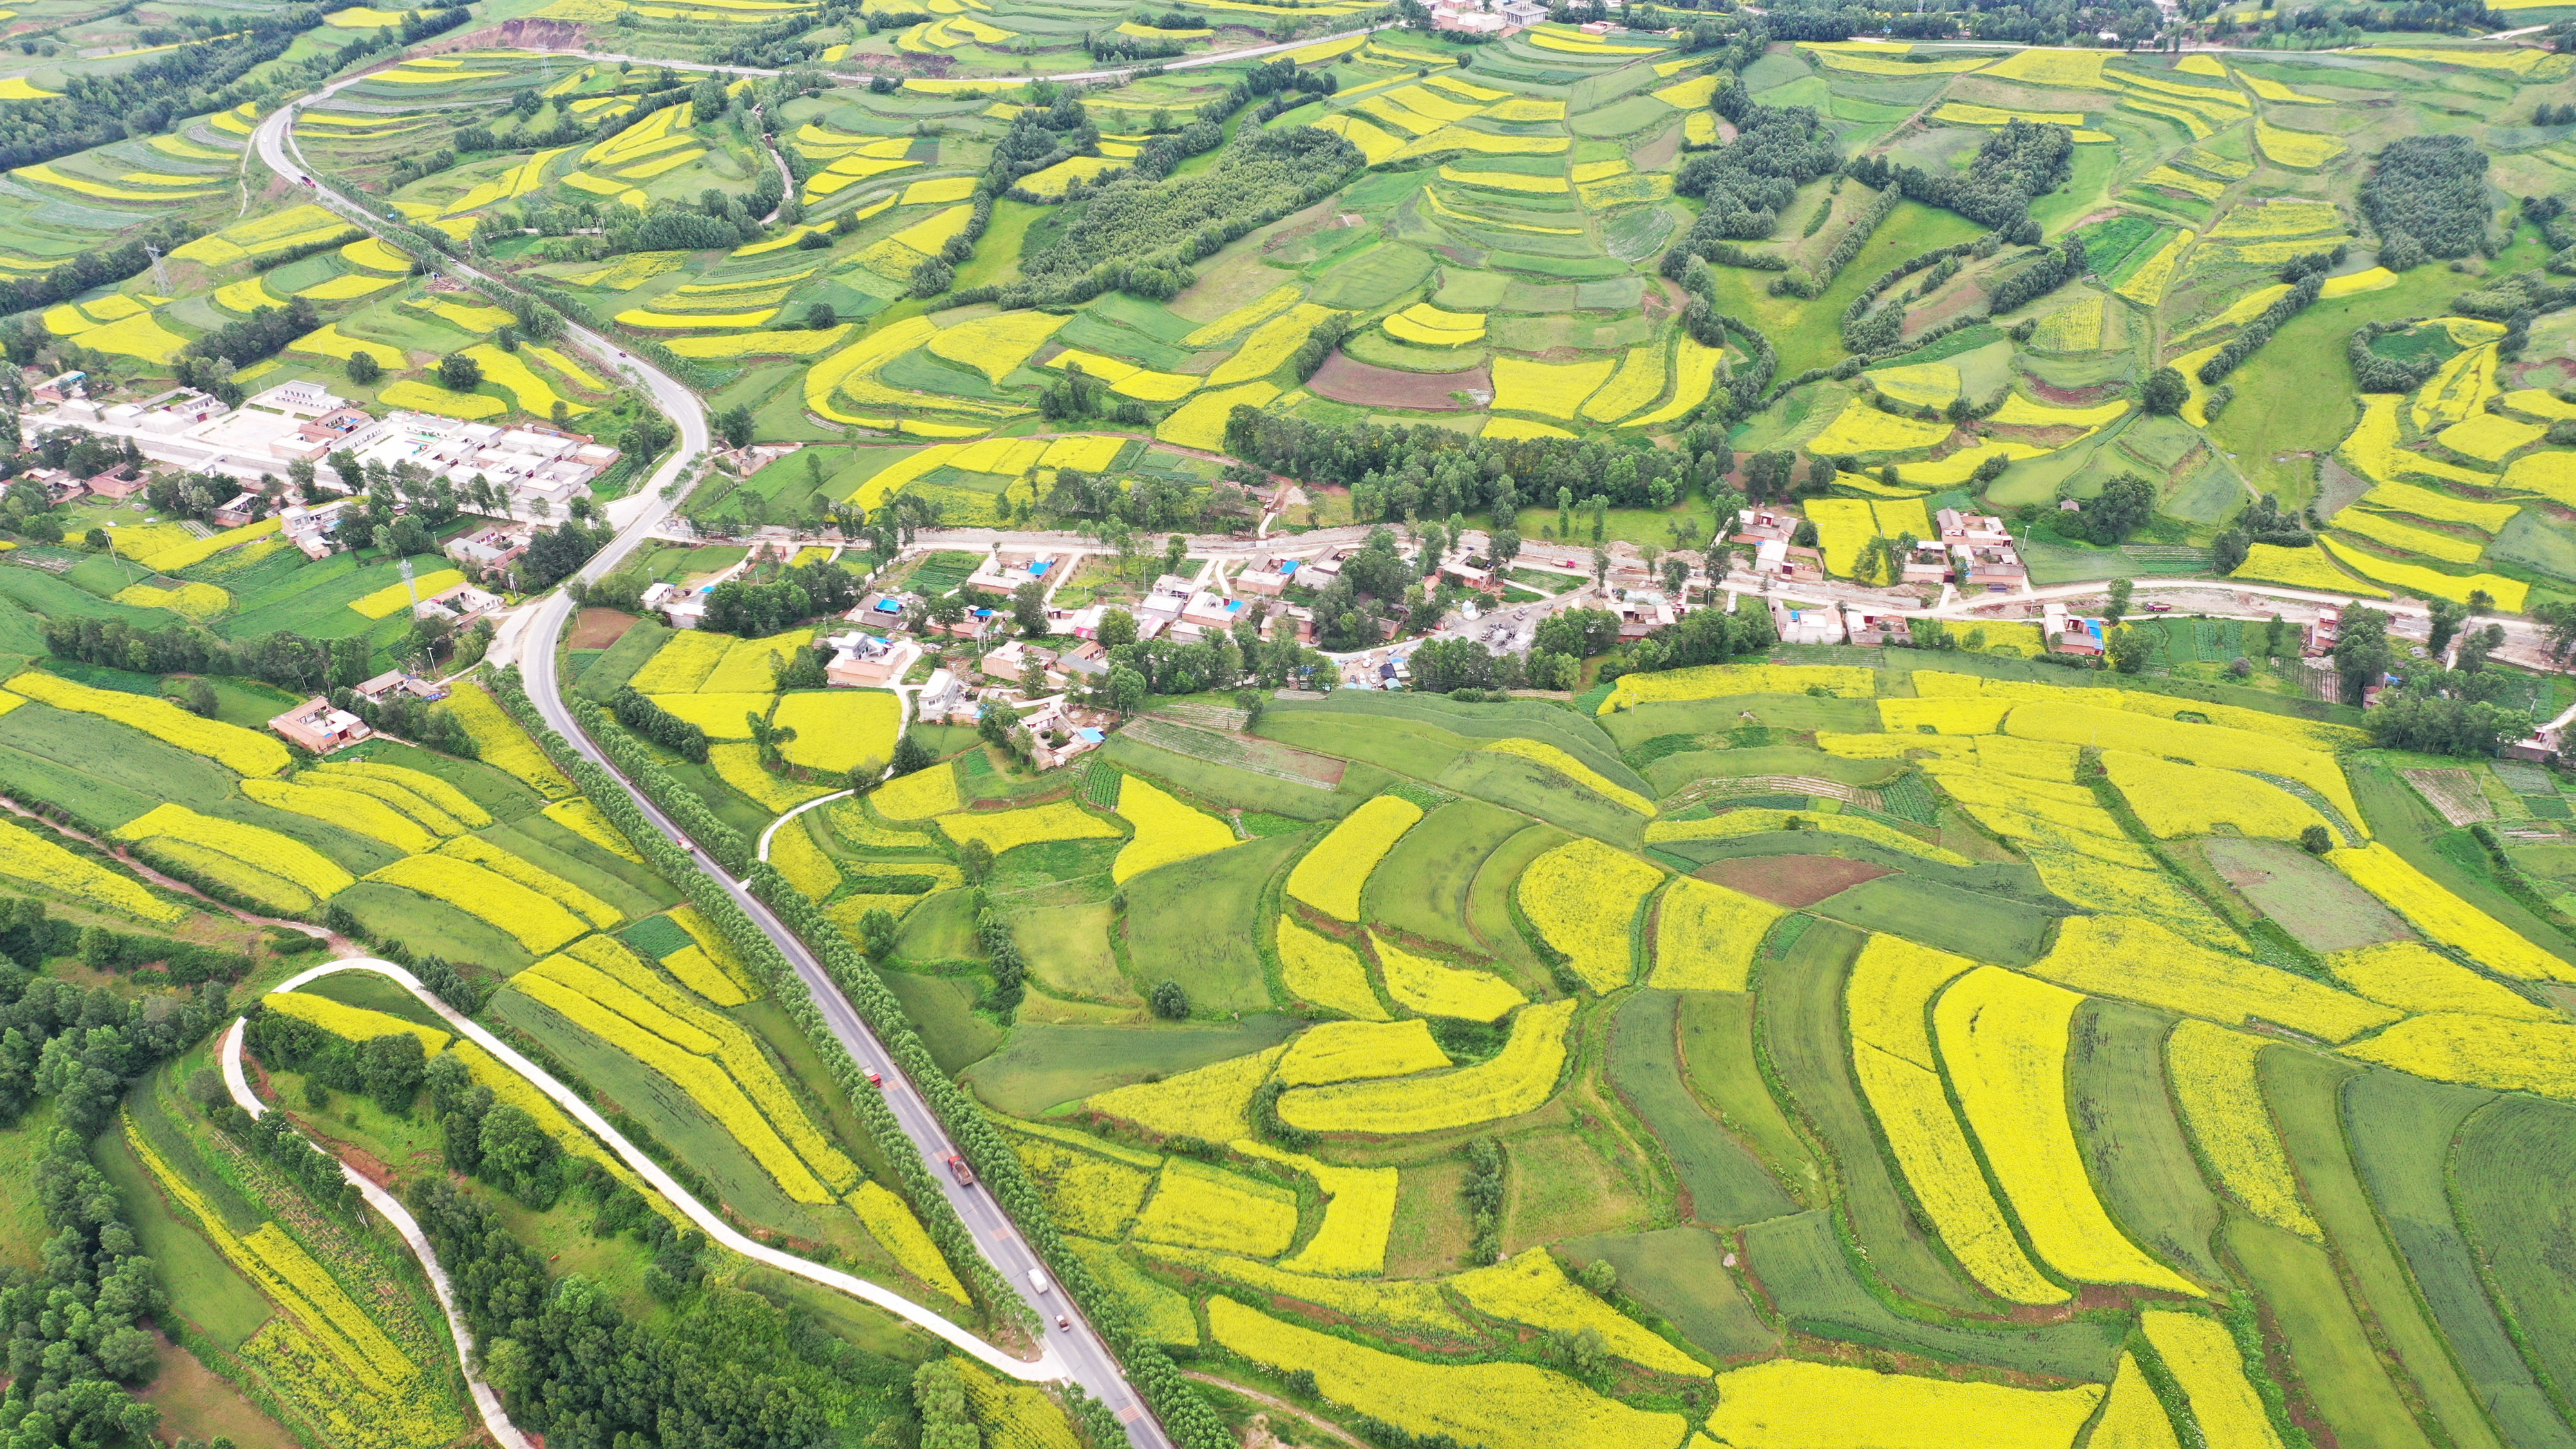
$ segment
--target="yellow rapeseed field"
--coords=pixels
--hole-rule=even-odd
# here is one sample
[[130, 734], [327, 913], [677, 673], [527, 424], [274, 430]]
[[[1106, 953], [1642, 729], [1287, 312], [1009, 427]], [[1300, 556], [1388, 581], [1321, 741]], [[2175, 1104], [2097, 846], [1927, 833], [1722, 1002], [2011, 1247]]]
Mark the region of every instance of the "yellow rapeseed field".
[[1530, 864], [1513, 887], [1520, 909], [1551, 947], [1565, 956], [1574, 972], [1597, 991], [1606, 993], [1628, 983], [1634, 972], [1632, 933], [1639, 906], [1663, 881], [1665, 873], [1645, 862], [1584, 836], [1555, 847]]
[[[1860, 839], [1940, 863], [1964, 867], [1973, 864], [1966, 856], [1920, 839], [1877, 820], [1859, 816], [1814, 813], [1763, 807], [1744, 807], [1699, 820], [1659, 820], [1648, 824], [1644, 839], [1648, 844], [1697, 839], [1721, 839], [1793, 829], [1811, 829]], [[1917, 747], [1915, 740], [1900, 741], [1907, 748]], [[1892, 740], [1890, 736], [1865, 736], [1874, 740]]]
[[169, 839], [187, 842], [235, 859], [290, 881], [322, 900], [353, 884], [353, 877], [329, 857], [306, 843], [272, 830], [224, 818], [204, 815], [177, 803], [164, 803], [114, 830], [114, 838], [129, 841]]
[[2072, 1295], [2040, 1272], [2022, 1250], [1985, 1179], [1940, 1078], [1926, 1017], [1932, 997], [1952, 980], [1976, 968], [1977, 962], [1874, 933], [1856, 961], [1846, 986], [1845, 1005], [1852, 1037], [1855, 1074], [1866, 1100], [1924, 1212], [1959, 1263], [1987, 1290], [2008, 1301], [2047, 1305], [2067, 1301]]
[[1087, 1109], [1128, 1121], [1161, 1136], [1195, 1136], [1211, 1142], [1227, 1142], [1247, 1135], [1246, 1111], [1255, 1093], [1287, 1049], [1282, 1046], [1171, 1076], [1161, 1081], [1117, 1088], [1089, 1097], [1083, 1104]]
[[1570, 421], [1575, 418], [1583, 403], [1609, 380], [1619, 361], [1613, 358], [1561, 363], [1545, 363], [1498, 355], [1491, 366], [1495, 392], [1491, 408], [1497, 412], [1518, 412]]
[[2230, 825], [2244, 835], [2296, 841], [2306, 827], [2327, 825], [2315, 808], [2286, 790], [2250, 775], [2184, 764], [2127, 750], [2102, 751], [2104, 768], [2152, 834], [2164, 839], [2211, 834], [2215, 825]]
[[1718, 1405], [1706, 1423], [1711, 1434], [1735, 1449], [1968, 1449], [2064, 1449], [2092, 1414], [2105, 1392], [2100, 1385], [2083, 1384], [2053, 1391], [1878, 1372], [1859, 1366], [1779, 1360], [1731, 1370], [1717, 1376]]
[[893, 820], [921, 820], [957, 811], [962, 804], [952, 763], [942, 762], [886, 782], [867, 797], [869, 803], [878, 814]]
[[475, 740], [481, 761], [509, 773], [551, 800], [566, 798], [576, 793], [570, 780], [480, 685], [468, 681], [455, 687], [444, 705]]
[[2128, 280], [2115, 288], [2116, 294], [2152, 308], [2160, 304], [2182, 258], [2195, 239], [2194, 232], [2186, 228], [2178, 230], [2159, 250], [2132, 273]]
[[285, 746], [272, 736], [216, 720], [202, 718], [169, 701], [155, 697], [95, 688], [60, 676], [30, 671], [8, 678], [5, 687], [9, 692], [59, 708], [95, 715], [129, 727], [186, 751], [212, 760], [243, 776], [275, 775], [290, 763]]
[[1398, 1004], [1426, 1015], [1493, 1022], [1526, 1000], [1519, 990], [1490, 972], [1453, 966], [1414, 954], [1373, 933], [1370, 942], [1381, 967], [1388, 995]]
[[1643, 795], [1613, 782], [1562, 748], [1534, 739], [1512, 737], [1492, 741], [1480, 747], [1484, 751], [1508, 754], [1531, 760], [1628, 809], [1650, 816], [1657, 813], [1655, 805]]
[[2505, 986], [2463, 966], [2417, 941], [2395, 941], [2326, 954], [2325, 963], [2338, 980], [2363, 996], [2410, 1013], [2459, 1013], [2541, 1021], [2558, 1020], [2554, 1013]]
[[546, 952], [565, 944], [586, 931], [583, 922], [561, 903], [528, 886], [475, 863], [442, 854], [407, 857], [369, 875], [368, 880], [403, 887], [488, 921], [514, 937], [531, 952]]
[[2078, 1281], [2137, 1284], [2197, 1296], [2202, 1291], [2137, 1248], [2112, 1219], [2091, 1186], [2067, 1113], [2066, 1058], [2073, 1015], [2083, 997], [2046, 982], [1994, 967], [1979, 967], [1945, 988], [1933, 1006], [1941, 1059], [1962, 1111], [2039, 1257], [2063, 1274]]
[[2322, 1244], [2325, 1236], [2304, 1203], [2262, 1090], [2258, 1064], [2266, 1039], [2187, 1018], [2177, 1025], [2166, 1041], [2167, 1073], [2180, 1114], [2223, 1186], [2260, 1219]]
[[1000, 811], [967, 811], [936, 817], [932, 823], [954, 841], [981, 840], [996, 856], [1020, 846], [1054, 841], [1117, 837], [1117, 829], [1071, 800], [1060, 800], [1045, 805]]
[[1947, 421], [1925, 422], [1881, 410], [1856, 396], [1849, 400], [1823, 431], [1805, 444], [1809, 452], [1828, 455], [1897, 453], [1929, 448], [1941, 442], [1955, 430]]
[[2148, 1340], [2184, 1393], [2205, 1443], [2250, 1449], [2281, 1449], [2281, 1442], [2262, 1401], [2247, 1378], [2235, 1341], [2226, 1328], [2214, 1320], [2194, 1314], [2152, 1309], [2141, 1314], [2141, 1325]]
[[1394, 1078], [1294, 1089], [1279, 1096], [1278, 1111], [1282, 1121], [1306, 1131], [1390, 1136], [1439, 1131], [1513, 1117], [1536, 1109], [1553, 1095], [1566, 1059], [1565, 1033], [1577, 1005], [1572, 999], [1523, 1007], [1514, 1017], [1505, 1046], [1491, 1059], [1435, 1076]]
[[2375, 843], [2364, 848], [2332, 850], [2326, 858], [2355, 883], [2406, 918], [2436, 942], [2454, 948], [2481, 965], [2504, 974], [2528, 980], [2576, 980], [2576, 969], [2474, 908], [2385, 845]]
[[184, 908], [155, 896], [141, 882], [73, 852], [30, 829], [0, 829], [0, 874], [81, 897], [96, 905], [154, 922], [175, 923], [187, 915]]
[[1707, 1373], [1706, 1366], [1567, 1278], [1546, 1247], [1531, 1247], [1505, 1261], [1452, 1277], [1450, 1284], [1470, 1306], [1493, 1317], [1551, 1332], [1575, 1333], [1588, 1328], [1600, 1334], [1610, 1353], [1652, 1370], [1680, 1377], [1699, 1378]]
[[1122, 775], [1116, 812], [1135, 826], [1135, 835], [1120, 852], [1112, 866], [1113, 881], [1121, 885], [1140, 873], [1231, 847], [1242, 842], [1224, 823], [1188, 806], [1139, 776]]
[[1422, 819], [1421, 807], [1396, 795], [1377, 795], [1341, 821], [1299, 861], [1285, 886], [1289, 895], [1345, 922], [1360, 921], [1362, 892], [1370, 872], [1404, 833]]
[[1292, 995], [1307, 1002], [1365, 1021], [1385, 1021], [1388, 1013], [1370, 986], [1366, 966], [1349, 946], [1311, 930], [1289, 917], [1279, 918], [1277, 944], [1283, 982]]
[[1137, 1218], [1132, 1232], [1139, 1239], [1268, 1259], [1286, 1250], [1295, 1237], [1298, 1221], [1296, 1197], [1289, 1189], [1182, 1157], [1167, 1158], [1152, 1194]]
[[1659, 989], [1743, 991], [1747, 988], [1754, 954], [1773, 925], [1788, 912], [1768, 902], [1692, 877], [1679, 877], [1663, 897], [1659, 907], [1649, 984]]
[[1801, 694], [1821, 688], [1834, 697], [1866, 699], [1875, 696], [1877, 670], [1845, 665], [1760, 664], [1705, 665], [1677, 670], [1621, 675], [1596, 711], [1602, 715], [1643, 703], [1688, 701], [1763, 693]]
[[2484, 1015], [2432, 1014], [2408, 1018], [2372, 1038], [2344, 1047], [2345, 1054], [2430, 1078], [2506, 1091], [2532, 1092], [2563, 1099], [2576, 1098], [2576, 1027], [2561, 1021], [2516, 1020]]
[[354, 1006], [303, 991], [273, 992], [261, 998], [262, 1006], [318, 1027], [355, 1045], [390, 1034], [416, 1036], [429, 1056], [443, 1050], [451, 1039], [449, 1032], [381, 1012]]
[[2029, 970], [2075, 990], [2128, 999], [2234, 1026], [2260, 1019], [2329, 1041], [2345, 1041], [2395, 1020], [2401, 1013], [2302, 976], [2192, 944], [2165, 926], [2133, 916], [2099, 915], [2064, 920], [2054, 950]]
[[1382, 1271], [1398, 1199], [1399, 1173], [1394, 1167], [1358, 1168], [1331, 1165], [1246, 1138], [1230, 1145], [1246, 1156], [1274, 1162], [1314, 1178], [1326, 1199], [1323, 1220], [1313, 1238], [1295, 1255], [1281, 1262], [1285, 1270], [1329, 1276], [1375, 1275]]
[[1283, 1321], [1221, 1296], [1208, 1302], [1210, 1333], [1224, 1347], [1282, 1372], [1309, 1371], [1323, 1398], [1421, 1436], [1441, 1434], [1489, 1449], [1670, 1449], [1682, 1439], [1689, 1426], [1679, 1414], [1645, 1412], [1597, 1394], [1561, 1372], [1520, 1362], [1456, 1365], [1427, 1363], [1390, 1354]]
[[1385, 1023], [1359, 1021], [1327, 1022], [1310, 1028], [1295, 1039], [1275, 1070], [1279, 1080], [1291, 1087], [1404, 1075], [1449, 1067], [1453, 1063], [1433, 1039], [1424, 1018], [1409, 1018]]

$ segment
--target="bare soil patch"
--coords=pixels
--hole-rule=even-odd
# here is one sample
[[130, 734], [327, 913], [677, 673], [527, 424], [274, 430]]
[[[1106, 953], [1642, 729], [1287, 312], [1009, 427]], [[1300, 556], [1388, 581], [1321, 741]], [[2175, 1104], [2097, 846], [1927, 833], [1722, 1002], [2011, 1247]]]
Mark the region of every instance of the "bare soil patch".
[[1490, 399], [1494, 390], [1488, 366], [1447, 373], [1417, 373], [1362, 363], [1336, 351], [1306, 384], [1315, 395], [1353, 405], [1423, 411], [1456, 411], [1472, 406], [1451, 395], [1457, 392]]
[[1893, 873], [1888, 867], [1864, 861], [1817, 855], [1788, 855], [1732, 858], [1715, 862], [1694, 873], [1701, 878], [1790, 909], [1802, 909], [1857, 885]]
[[581, 611], [577, 616], [572, 633], [569, 647], [576, 650], [604, 649], [615, 642], [638, 620], [638, 616], [608, 609], [594, 608]]

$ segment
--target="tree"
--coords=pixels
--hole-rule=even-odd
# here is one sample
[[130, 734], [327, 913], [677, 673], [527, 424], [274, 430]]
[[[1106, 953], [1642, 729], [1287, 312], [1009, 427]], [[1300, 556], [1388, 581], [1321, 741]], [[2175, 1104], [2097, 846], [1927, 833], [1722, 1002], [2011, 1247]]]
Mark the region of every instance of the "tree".
[[351, 382], [362, 386], [373, 385], [382, 374], [382, 366], [371, 352], [361, 349], [352, 353], [345, 363], [346, 374]]
[[482, 368], [478, 360], [459, 352], [440, 359], [437, 370], [441, 385], [449, 390], [460, 392], [469, 391], [480, 385], [483, 380]]
[[1150, 1008], [1156, 1016], [1169, 1020], [1184, 1020], [1190, 1015], [1190, 1006], [1185, 991], [1176, 980], [1166, 979], [1152, 989], [1149, 1000]]
[[210, 682], [201, 677], [190, 680], [186, 688], [186, 708], [192, 713], [204, 718], [213, 718], [217, 713], [219, 702]]
[[2105, 612], [2106, 624], [2116, 628], [2128, 612], [2133, 590], [2133, 581], [2124, 577], [2112, 581], [2109, 585]]
[[1578, 1277], [1583, 1286], [1596, 1295], [1606, 1297], [1615, 1289], [1618, 1281], [1618, 1272], [1615, 1265], [1607, 1257], [1594, 1259], [1580, 1270]]
[[1108, 674], [1104, 688], [1103, 705], [1123, 715], [1132, 714], [1143, 706], [1149, 693], [1149, 683], [1142, 673], [1127, 667], [1113, 667]]
[[409, 1032], [398, 1032], [366, 1040], [356, 1049], [358, 1068], [367, 1094], [387, 1112], [398, 1117], [405, 1117], [422, 1083], [425, 1059], [421, 1038]]
[[2109, 637], [2107, 652], [2113, 668], [2121, 673], [2134, 674], [2142, 671], [2149, 657], [2150, 647], [2142, 631], [2132, 626], [2122, 626], [2113, 630]]
[[808, 329], [818, 331], [829, 330], [838, 324], [837, 310], [830, 304], [817, 302], [807, 309], [805, 323]]
[[908, 732], [897, 741], [891, 761], [892, 775], [901, 776], [916, 772], [937, 762], [937, 753], [913, 734]]
[[1135, 644], [1137, 635], [1137, 621], [1132, 613], [1122, 608], [1110, 608], [1104, 612], [1095, 630], [1096, 641], [1105, 649], [1113, 649]]
[[2159, 415], [2176, 415], [2191, 396], [2189, 384], [2180, 371], [2172, 366], [2164, 366], [2151, 373], [2142, 385], [2142, 405], [2147, 413]]
[[2446, 599], [2434, 599], [2429, 606], [2430, 628], [2427, 651], [2437, 659], [2441, 657], [2453, 637], [2470, 616], [2469, 610], [2464, 604]]
[[961, 869], [970, 884], [980, 885], [988, 878], [994, 859], [989, 843], [979, 838], [969, 838], [959, 847], [958, 860]]
[[1186, 557], [1188, 542], [1186, 536], [1175, 532], [1167, 540], [1163, 560], [1163, 569], [1166, 574], [1178, 574]]
[[2299, 839], [2302, 848], [2312, 855], [2323, 856], [2333, 848], [2334, 843], [2328, 828], [2322, 824], [2310, 824], [2302, 830]]
[[2135, 474], [2125, 473], [2105, 484], [2097, 497], [2082, 506], [2082, 511], [2072, 516], [2059, 515], [2058, 529], [2101, 547], [2115, 547], [2149, 520], [2157, 497], [2154, 485]]
[[2212, 547], [2212, 571], [2222, 577], [2231, 574], [2244, 563], [2250, 552], [2249, 539], [2243, 530], [2231, 528], [2218, 536]]
[[1031, 580], [1016, 587], [1011, 596], [1011, 607], [1014, 623], [1025, 637], [1040, 638], [1049, 634], [1045, 584], [1036, 580]]
[[756, 435], [756, 420], [749, 406], [745, 403], [717, 415], [714, 421], [715, 430], [728, 446], [737, 449], [748, 446]]

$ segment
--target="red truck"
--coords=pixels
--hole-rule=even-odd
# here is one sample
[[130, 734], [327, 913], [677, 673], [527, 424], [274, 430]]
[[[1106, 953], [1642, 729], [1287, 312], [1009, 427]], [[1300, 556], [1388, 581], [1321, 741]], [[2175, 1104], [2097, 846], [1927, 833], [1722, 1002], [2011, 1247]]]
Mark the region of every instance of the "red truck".
[[972, 1170], [962, 1157], [952, 1153], [947, 1160], [947, 1165], [958, 1183], [964, 1186], [974, 1186], [975, 1180]]

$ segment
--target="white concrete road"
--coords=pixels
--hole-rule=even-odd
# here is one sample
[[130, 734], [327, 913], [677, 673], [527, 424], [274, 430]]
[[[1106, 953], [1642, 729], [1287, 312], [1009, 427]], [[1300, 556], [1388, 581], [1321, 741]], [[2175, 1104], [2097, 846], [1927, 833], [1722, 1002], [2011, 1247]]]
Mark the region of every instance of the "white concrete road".
[[[1014, 1358], [939, 1314], [874, 1283], [775, 1248], [744, 1235], [682, 1187], [669, 1173], [611, 1126], [586, 1100], [426, 988], [405, 967], [375, 958], [348, 958], [321, 963], [281, 982], [272, 992], [290, 991], [320, 977], [354, 969], [375, 973], [400, 985], [455, 1030], [518, 1074], [599, 1138], [644, 1181], [682, 1211], [713, 1242], [756, 1261], [872, 1303], [927, 1330], [996, 1371], [1024, 1381], [1048, 1381], [1062, 1376], [1052, 1354], [1033, 1363]], [[239, 1061], [241, 1030], [238, 1021], [223, 1043], [224, 1074], [238, 1101], [256, 1117], [265, 1109], [249, 1091]], [[365, 1181], [343, 1165], [351, 1181]]]
[[[1044, 1354], [1050, 1377], [1067, 1377], [1119, 1415], [1137, 1449], [1169, 1449], [1170, 1441], [1131, 1386], [1105, 1342], [1060, 1289], [1040, 1295], [1029, 1284], [1041, 1261], [987, 1192], [955, 1184], [945, 1165], [956, 1146], [804, 944], [740, 883], [709, 864], [705, 866], [790, 961], [845, 1050], [884, 1077], [889, 1106], [1000, 1278], [1024, 1298], [1046, 1328]], [[592, 331], [567, 323], [567, 341], [647, 390], [657, 405], [679, 428], [678, 448], [635, 493], [606, 509], [617, 535], [580, 573], [594, 581], [612, 571], [655, 533], [680, 502], [664, 492], [681, 477], [687, 460], [705, 453], [710, 437], [704, 404], [689, 388]], [[559, 590], [515, 614], [493, 656], [521, 664], [529, 692], [549, 726], [614, 776], [614, 768], [579, 730], [560, 698], [554, 651], [573, 614], [569, 593]], [[382, 230], [382, 219], [312, 176], [295, 149], [291, 127], [297, 112], [359, 78], [343, 78], [273, 113], [259, 124], [253, 138], [264, 162], [279, 175], [373, 233]], [[632, 785], [619, 777], [649, 819], [675, 842], [688, 845], [687, 836]], [[467, 278], [482, 275], [469, 265], [451, 258], [443, 263]], [[1070, 1314], [1070, 1328], [1052, 1327], [1058, 1313]]]

